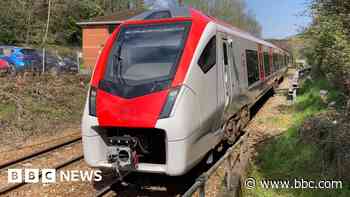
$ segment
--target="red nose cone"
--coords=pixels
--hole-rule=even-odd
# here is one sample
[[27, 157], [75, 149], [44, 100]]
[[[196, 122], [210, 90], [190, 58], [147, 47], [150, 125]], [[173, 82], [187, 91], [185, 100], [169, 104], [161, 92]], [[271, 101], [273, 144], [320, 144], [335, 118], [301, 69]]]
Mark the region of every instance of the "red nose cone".
[[169, 90], [165, 90], [158, 92], [130, 99], [127, 99], [112, 95], [101, 90], [98, 90], [97, 97], [97, 114], [99, 125], [103, 127], [119, 127], [142, 128], [154, 128], [158, 119], [160, 113], [167, 96]]

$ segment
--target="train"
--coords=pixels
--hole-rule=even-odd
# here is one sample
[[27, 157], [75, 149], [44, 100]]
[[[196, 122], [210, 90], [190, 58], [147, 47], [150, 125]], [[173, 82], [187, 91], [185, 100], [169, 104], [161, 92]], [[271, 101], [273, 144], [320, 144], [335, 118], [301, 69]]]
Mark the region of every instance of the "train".
[[263, 40], [193, 8], [185, 7], [148, 11], [123, 22], [115, 30], [107, 40], [93, 71], [82, 119], [82, 136], [84, 157], [87, 164], [92, 167], [107, 170], [115, 170], [119, 172], [138, 172], [163, 174], [171, 176], [182, 176], [203, 160], [222, 143], [233, 143], [251, 118], [251, 109], [261, 97], [278, 86], [292, 60], [291, 54], [273, 44]]

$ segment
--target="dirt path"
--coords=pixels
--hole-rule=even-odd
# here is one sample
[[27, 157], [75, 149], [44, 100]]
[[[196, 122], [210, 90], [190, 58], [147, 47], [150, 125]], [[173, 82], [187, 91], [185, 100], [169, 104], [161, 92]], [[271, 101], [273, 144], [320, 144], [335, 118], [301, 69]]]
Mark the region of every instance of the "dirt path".
[[252, 151], [255, 155], [255, 148], [262, 142], [279, 135], [288, 129], [291, 125], [291, 121], [292, 115], [288, 109], [288, 104], [286, 96], [286, 91], [288, 91], [290, 81], [289, 77], [294, 74], [294, 70], [289, 71], [288, 75], [280, 85], [276, 91], [273, 97], [270, 98], [262, 107], [256, 115], [251, 121], [247, 128], [251, 133], [249, 140], [250, 148], [252, 148]]

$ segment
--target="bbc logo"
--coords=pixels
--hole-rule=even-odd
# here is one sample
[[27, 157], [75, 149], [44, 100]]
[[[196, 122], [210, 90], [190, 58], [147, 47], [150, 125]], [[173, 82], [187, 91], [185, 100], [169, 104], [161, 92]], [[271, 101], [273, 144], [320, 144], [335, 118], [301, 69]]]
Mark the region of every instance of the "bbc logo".
[[[42, 170], [36, 169], [23, 169], [25, 170], [19, 169], [8, 169], [8, 183], [23, 183], [21, 182], [30, 183], [39, 183], [39, 181], [43, 183], [55, 183], [56, 181], [56, 170], [54, 169], [40, 169]], [[41, 175], [41, 180], [39, 180], [39, 179]]]
[[54, 169], [8, 169], [8, 182], [11, 183], [48, 183], [55, 183], [56, 179], [61, 182], [68, 181], [72, 181], [76, 182], [80, 181], [85, 182], [89, 182], [93, 181], [97, 182], [102, 181], [103, 177], [102, 176], [102, 171], [100, 170], [87, 171], [77, 170], [71, 170], [63, 171], [61, 170], [57, 171]]

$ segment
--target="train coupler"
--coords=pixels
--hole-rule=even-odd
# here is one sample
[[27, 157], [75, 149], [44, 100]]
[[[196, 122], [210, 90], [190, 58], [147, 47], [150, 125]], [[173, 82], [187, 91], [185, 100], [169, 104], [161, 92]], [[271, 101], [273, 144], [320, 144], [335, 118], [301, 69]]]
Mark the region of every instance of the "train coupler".
[[138, 166], [139, 160], [139, 156], [137, 153], [135, 147], [136, 149], [137, 142], [134, 138], [126, 136], [127, 137], [114, 137], [109, 140], [110, 142], [109, 146], [107, 148], [107, 159], [108, 163], [111, 163], [117, 170], [126, 171], [131, 171], [135, 170]]

